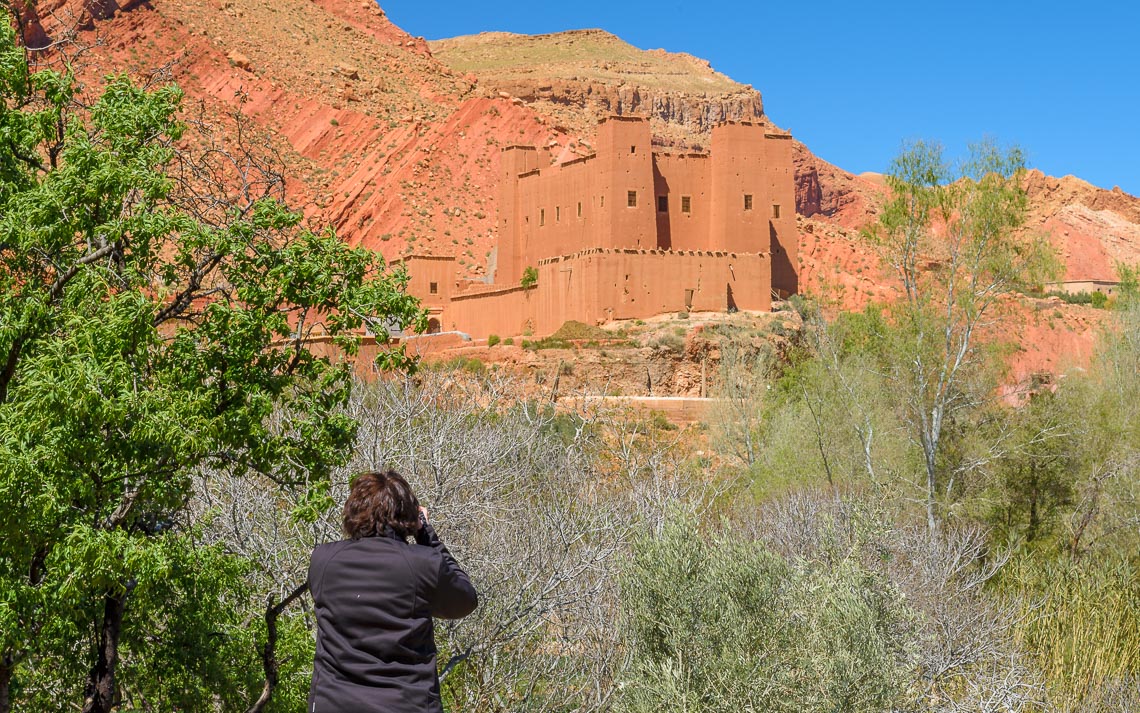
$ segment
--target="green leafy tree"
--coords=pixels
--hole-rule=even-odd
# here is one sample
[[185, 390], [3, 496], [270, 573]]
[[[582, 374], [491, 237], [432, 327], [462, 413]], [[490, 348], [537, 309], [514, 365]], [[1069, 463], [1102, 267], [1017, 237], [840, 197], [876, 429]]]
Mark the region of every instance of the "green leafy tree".
[[1056, 398], [1052, 391], [1043, 390], [1018, 410], [1002, 408], [995, 415], [996, 426], [1008, 441], [1005, 456], [994, 463], [996, 477], [993, 490], [985, 500], [992, 504], [988, 519], [996, 534], [1011, 542], [1024, 541], [1027, 545], [1051, 539], [1060, 518], [1073, 503], [1074, 477], [1074, 439], [1079, 436], [1079, 430], [1065, 406], [1072, 400]]
[[[179, 120], [182, 94], [173, 85], [144, 90], [124, 77], [109, 77], [97, 101], [84, 107], [67, 70], [33, 70], [0, 5], [0, 415], [0, 711], [62, 708], [195, 710], [244, 708], [263, 686], [257, 627], [262, 604], [245, 585], [246, 561], [218, 546], [200, 547], [185, 513], [194, 474], [205, 468], [268, 478], [294, 495], [299, 516], [313, 516], [327, 505], [328, 474], [352, 445], [356, 424], [338, 411], [351, 385], [351, 365], [312, 351], [315, 335], [351, 356], [367, 329], [383, 344], [386, 324], [422, 325], [423, 317], [400, 272], [387, 272], [379, 255], [346, 247], [332, 231], [311, 231], [280, 202], [282, 181], [242, 147], [191, 154], [180, 141], [187, 127]], [[399, 349], [381, 352], [380, 368], [408, 367], [411, 362]], [[282, 639], [302, 643], [308, 635], [285, 627]]]
[[895, 329], [890, 331], [883, 352], [888, 373], [911, 438], [921, 452], [925, 473], [923, 488], [928, 528], [937, 529], [939, 493], [948, 491], [958, 473], [942, 459], [947, 428], [981, 403], [993, 388], [984, 378], [993, 364], [979, 342], [979, 333], [993, 317], [1001, 296], [1037, 283], [1056, 270], [1056, 258], [1043, 239], [1025, 239], [1018, 234], [1026, 213], [1026, 195], [1020, 184], [1025, 162], [1019, 149], [1001, 150], [988, 142], [972, 146], [970, 158], [957, 171], [946, 164], [939, 146], [919, 142], [906, 149], [893, 163], [887, 180], [892, 196], [884, 209], [879, 228], [887, 259], [904, 287], [902, 297], [893, 311]]

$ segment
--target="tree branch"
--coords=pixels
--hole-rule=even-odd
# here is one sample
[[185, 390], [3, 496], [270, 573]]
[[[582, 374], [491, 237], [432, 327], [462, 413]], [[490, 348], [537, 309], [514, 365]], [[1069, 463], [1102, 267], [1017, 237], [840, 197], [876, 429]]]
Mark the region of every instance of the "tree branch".
[[265, 681], [262, 692], [258, 699], [248, 708], [246, 713], [262, 713], [268, 703], [279, 680], [279, 665], [276, 655], [277, 631], [277, 619], [286, 607], [302, 595], [308, 588], [307, 580], [296, 587], [280, 602], [274, 605], [271, 599], [267, 606], [264, 617], [267, 629], [267, 639], [262, 651], [262, 658]]

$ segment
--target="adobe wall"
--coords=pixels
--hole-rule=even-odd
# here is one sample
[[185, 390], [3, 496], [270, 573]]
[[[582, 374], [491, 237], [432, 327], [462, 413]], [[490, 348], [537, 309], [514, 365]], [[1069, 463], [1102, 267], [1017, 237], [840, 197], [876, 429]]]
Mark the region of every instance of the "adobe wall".
[[391, 264], [394, 266], [402, 264], [406, 267], [409, 277], [407, 292], [420, 299], [425, 308], [443, 308], [448, 304], [455, 291], [455, 281], [456, 267], [455, 258], [451, 256], [432, 256], [413, 255], [393, 260]]
[[1119, 289], [1120, 281], [1092, 280], [1072, 280], [1059, 282], [1046, 283], [1045, 287], [1050, 290], [1054, 290], [1064, 292], [1070, 294], [1078, 294], [1084, 292], [1090, 293], [1098, 291], [1107, 296], [1114, 296]]
[[[601, 233], [594, 240], [575, 246], [575, 251], [593, 247], [646, 249], [659, 248], [656, 227], [652, 142], [648, 121], [642, 118], [614, 116], [599, 122], [597, 133], [597, 175], [601, 215], [605, 224]], [[539, 257], [548, 257], [565, 253], [548, 253]], [[629, 205], [632, 192], [634, 205]]]
[[[518, 208], [521, 218], [517, 226], [520, 261], [519, 277], [525, 267], [536, 266], [540, 258], [574, 252], [603, 238], [608, 233], [607, 216], [599, 209], [598, 160], [592, 156], [527, 174], [518, 180]], [[497, 281], [504, 285], [517, 284], [517, 279], [511, 282]]]
[[475, 338], [486, 338], [493, 333], [503, 337], [527, 334], [538, 334], [543, 335], [552, 333], [540, 331], [535, 323], [537, 296], [542, 288], [540, 284], [526, 289], [518, 285], [456, 296], [444, 311], [444, 328], [448, 330], [459, 330]]
[[798, 237], [795, 209], [794, 172], [792, 155], [793, 141], [789, 134], [766, 134], [763, 144], [766, 185], [770, 203], [781, 206], [780, 218], [770, 217], [770, 239], [768, 250], [772, 254], [773, 287], [784, 296], [799, 293], [799, 274]]
[[664, 313], [687, 311], [725, 311], [732, 308], [767, 312], [771, 307], [770, 262], [766, 254], [682, 253], [663, 251], [614, 250], [599, 249], [565, 257], [545, 260], [538, 265], [538, 284], [533, 288], [512, 287], [455, 296], [444, 312], [444, 329], [459, 329], [478, 339], [494, 334], [504, 337], [531, 333], [539, 337], [551, 334], [569, 319], [596, 325], [617, 319], [645, 318]]
[[517, 284], [525, 267], [522, 253], [520, 232], [521, 212], [519, 208], [519, 175], [550, 166], [549, 152], [530, 146], [509, 146], [502, 149], [500, 159], [498, 219], [499, 224], [495, 280], [503, 284]]
[[[676, 250], [708, 250], [714, 248], [710, 243], [710, 220], [712, 205], [710, 178], [711, 163], [709, 157], [703, 154], [671, 154], [659, 153], [654, 155], [654, 206], [659, 248]], [[666, 211], [661, 211], [660, 201], [664, 196], [666, 203]], [[688, 200], [688, 212], [684, 212], [686, 196]]]

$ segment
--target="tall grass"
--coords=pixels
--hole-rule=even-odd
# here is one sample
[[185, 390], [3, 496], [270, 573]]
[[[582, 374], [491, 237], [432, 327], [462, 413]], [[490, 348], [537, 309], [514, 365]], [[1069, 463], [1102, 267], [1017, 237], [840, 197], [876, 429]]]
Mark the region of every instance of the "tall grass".
[[[1021, 610], [1017, 630], [1020, 641], [1035, 659], [1046, 680], [1050, 698], [1058, 711], [1117, 709], [1105, 696], [1118, 696], [1122, 683], [1135, 682], [1140, 674], [1140, 572], [1136, 565], [1120, 558], [1096, 562], [1087, 560], [1077, 563], [1066, 560], [1042, 562], [1026, 556], [1012, 563], [1005, 578], [1006, 594], [1017, 597]], [[1135, 702], [1140, 704], [1139, 690], [1135, 695]]]

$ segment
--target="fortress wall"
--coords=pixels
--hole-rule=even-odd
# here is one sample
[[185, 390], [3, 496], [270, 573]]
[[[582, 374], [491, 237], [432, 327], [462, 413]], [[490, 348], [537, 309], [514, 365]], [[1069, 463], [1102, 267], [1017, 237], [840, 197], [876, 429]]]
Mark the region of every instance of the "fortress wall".
[[[602, 213], [605, 223], [602, 231], [594, 240], [579, 247], [588, 245], [606, 248], [639, 248], [648, 249], [658, 247], [651, 135], [648, 120], [631, 117], [611, 117], [599, 123], [597, 133], [597, 170], [598, 189], [605, 202]], [[630, 206], [630, 192], [634, 192], [636, 205]]]
[[685, 254], [660, 251], [608, 251], [547, 262], [539, 266], [539, 297], [535, 322], [536, 333], [551, 333], [571, 318], [594, 325], [617, 319], [639, 319], [664, 313], [687, 311], [726, 311], [731, 303], [739, 309], [763, 311], [770, 309], [770, 263], [767, 255]]
[[540, 333], [534, 321], [536, 312], [537, 295], [542, 289], [541, 280], [538, 286], [527, 288], [517, 286], [467, 295], [457, 295], [446, 308], [444, 320], [445, 329], [461, 331], [475, 338], [485, 338], [493, 333], [504, 337], [522, 335], [529, 332]]
[[[762, 143], [765, 190], [770, 204], [768, 208], [770, 237], [767, 249], [772, 255], [773, 286], [784, 294], [798, 293], [798, 275], [799, 271], [798, 238], [795, 215], [795, 201], [792, 150], [793, 143], [790, 136], [766, 134]], [[773, 214], [772, 205], [780, 205], [779, 218]]]
[[519, 240], [522, 269], [537, 265], [539, 259], [550, 256], [572, 253], [596, 240], [595, 235], [605, 223], [597, 208], [600, 202], [597, 181], [596, 158], [586, 158], [561, 165], [547, 167], [518, 180]]
[[[677, 250], [709, 250], [711, 203], [710, 175], [711, 163], [707, 155], [695, 154], [667, 154], [659, 153], [654, 155], [654, 205], [659, 248]], [[661, 212], [659, 202], [662, 197], [666, 198], [667, 211]], [[689, 198], [689, 212], [683, 212], [685, 196]]]
[[458, 329], [478, 339], [491, 335], [519, 336], [529, 332], [538, 337], [551, 335], [569, 319], [597, 325], [616, 319], [641, 319], [668, 312], [697, 311], [725, 311], [731, 307], [744, 310], [767, 311], [771, 308], [770, 258], [765, 254], [674, 253], [662, 251], [616, 251], [604, 250], [545, 261], [538, 266], [538, 285], [528, 289], [517, 287], [455, 296], [445, 310], [444, 329]]
[[[425, 307], [442, 307], [448, 304], [455, 290], [455, 258], [448, 256], [420, 256], [412, 255], [392, 262], [393, 266], [403, 264], [407, 269], [409, 277], [407, 292], [418, 297]], [[431, 291], [434, 283], [436, 292]]]
[[495, 281], [507, 284], [516, 284], [521, 277], [524, 257], [521, 253], [521, 241], [518, 175], [549, 166], [549, 152], [530, 146], [509, 146], [502, 149], [500, 157], [498, 220], [498, 240]]
[[770, 247], [770, 233], [769, 218], [773, 209], [768, 184], [767, 157], [764, 142], [764, 130], [762, 126], [745, 123], [727, 123], [713, 129], [711, 140], [711, 185], [713, 197], [711, 224], [710, 249], [737, 252], [768, 252]]

